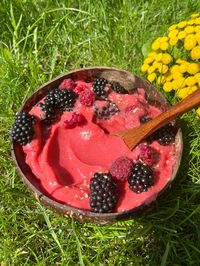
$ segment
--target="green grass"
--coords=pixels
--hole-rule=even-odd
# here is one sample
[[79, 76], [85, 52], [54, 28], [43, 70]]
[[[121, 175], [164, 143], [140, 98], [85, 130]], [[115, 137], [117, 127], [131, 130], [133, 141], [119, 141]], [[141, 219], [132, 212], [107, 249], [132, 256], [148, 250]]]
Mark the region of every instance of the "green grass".
[[9, 131], [13, 121], [14, 114], [20, 106], [32, 93], [38, 86], [64, 72], [77, 68], [81, 65], [86, 66], [101, 65], [118, 67], [140, 74], [139, 69], [143, 59], [142, 48], [146, 47], [154, 38], [164, 33], [170, 24], [189, 18], [190, 14], [200, 11], [200, 2], [195, 0], [131, 0], [122, 1], [116, 0], [88, 1], [30, 0], [1, 0], [0, 7], [0, 122], [0, 253], [0, 265], [36, 265], [40, 266], [47, 265], [110, 265], [162, 265], [200, 265], [200, 121], [193, 110], [182, 117], [180, 121], [183, 129], [184, 143], [184, 153], [180, 171], [170, 192], [160, 199], [154, 211], [144, 214], [136, 219], [104, 226], [88, 224], [81, 224], [55, 214], [41, 206], [28, 191], [17, 174], [13, 165], [10, 154]]

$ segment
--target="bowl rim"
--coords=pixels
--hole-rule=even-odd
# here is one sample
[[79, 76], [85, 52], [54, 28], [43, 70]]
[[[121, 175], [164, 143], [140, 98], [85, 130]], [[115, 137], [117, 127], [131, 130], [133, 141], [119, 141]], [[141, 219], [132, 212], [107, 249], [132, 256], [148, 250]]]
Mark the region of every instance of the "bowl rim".
[[[15, 143], [10, 136], [11, 148], [11, 155], [18, 173], [26, 185], [33, 194], [37, 200], [51, 209], [65, 216], [81, 221], [86, 221], [100, 223], [105, 223], [112, 222], [117, 220], [126, 219], [134, 216], [139, 211], [143, 211], [143, 209], [147, 209], [161, 194], [170, 187], [176, 176], [181, 162], [183, 150], [183, 143], [182, 132], [180, 127], [178, 124], [178, 131], [176, 136], [178, 139], [178, 144], [175, 141], [175, 146], [178, 145], [179, 146], [179, 155], [174, 166], [173, 167], [173, 171], [169, 181], [166, 184], [156, 195], [156, 199], [149, 203], [148, 204], [144, 203], [134, 208], [124, 211], [119, 212], [103, 213], [97, 213], [90, 211], [82, 209], [77, 208], [66, 204], [61, 203], [53, 199], [46, 195], [35, 186], [31, 182], [26, 176], [23, 172], [19, 165], [16, 154], [15, 149]], [[24, 106], [36, 95], [43, 89], [47, 87], [55, 82], [59, 83], [66, 78], [70, 78], [68, 76], [75, 74], [82, 71], [92, 71], [97, 70], [102, 71], [111, 70], [131, 75], [135, 78], [139, 80], [154, 90], [156, 90], [156, 92], [162, 99], [165, 103], [168, 108], [170, 105], [160, 91], [153, 86], [152, 84], [140, 77], [135, 74], [125, 70], [114, 67], [100, 66], [94, 66], [92, 67], [87, 67], [75, 69], [71, 71], [63, 73], [57, 76], [53, 79], [43, 84], [36, 89], [26, 100], [21, 106], [18, 111], [19, 112], [24, 110]]]

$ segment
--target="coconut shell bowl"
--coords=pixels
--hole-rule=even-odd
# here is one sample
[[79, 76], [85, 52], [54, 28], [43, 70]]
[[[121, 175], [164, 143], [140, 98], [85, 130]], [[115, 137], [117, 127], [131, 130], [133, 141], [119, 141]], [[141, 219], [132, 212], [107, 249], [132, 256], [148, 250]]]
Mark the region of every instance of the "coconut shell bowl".
[[[175, 138], [174, 151], [176, 159], [173, 166], [171, 175], [164, 187], [151, 199], [144, 203], [144, 202], [134, 208], [119, 212], [98, 213], [71, 206], [55, 200], [44, 190], [39, 179], [34, 175], [31, 169], [25, 160], [26, 156], [23, 150], [23, 147], [11, 139], [11, 145], [12, 157], [18, 172], [25, 184], [39, 202], [59, 214], [82, 222], [86, 222], [104, 224], [127, 219], [138, 216], [143, 212], [152, 209], [153, 204], [164, 191], [170, 187], [177, 174], [178, 169], [181, 161], [183, 147], [181, 130], [174, 119], [173, 123], [177, 129]], [[169, 108], [169, 105], [161, 93], [148, 82], [133, 74], [127, 71], [109, 67], [92, 67], [88, 68], [84, 68], [75, 70], [61, 75], [39, 87], [27, 100], [20, 108], [18, 112], [29, 112], [33, 106], [35, 106], [52, 90], [59, 87], [63, 80], [67, 79], [71, 79], [74, 81], [82, 80], [86, 82], [93, 82], [95, 78], [104, 78], [110, 83], [114, 82], [118, 83], [129, 91], [129, 94], [134, 93], [137, 88], [143, 88], [145, 91], [146, 99], [149, 104], [158, 108], [164, 112]]]

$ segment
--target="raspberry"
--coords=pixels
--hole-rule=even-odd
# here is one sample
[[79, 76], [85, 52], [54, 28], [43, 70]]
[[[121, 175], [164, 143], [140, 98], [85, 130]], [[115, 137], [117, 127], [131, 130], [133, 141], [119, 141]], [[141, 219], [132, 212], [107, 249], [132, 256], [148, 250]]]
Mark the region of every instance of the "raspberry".
[[70, 120], [68, 120], [64, 121], [64, 123], [68, 129], [69, 128], [74, 127], [79, 125], [79, 126], [84, 124], [86, 121], [85, 117], [81, 114], [75, 113], [73, 113]]
[[117, 158], [111, 165], [110, 170], [110, 174], [115, 178], [118, 180], [124, 181], [128, 179], [130, 176], [132, 169], [133, 165], [132, 160], [124, 156], [121, 157]]
[[139, 160], [140, 159], [144, 162], [149, 165], [153, 165], [153, 164], [155, 161], [155, 151], [150, 146], [143, 144], [142, 143], [139, 147], [140, 152], [139, 156]]
[[79, 98], [81, 104], [89, 107], [92, 106], [95, 100], [95, 95], [91, 90], [87, 89], [88, 90], [85, 90], [81, 92], [80, 91]]
[[60, 89], [67, 89], [65, 88], [69, 89], [72, 89], [72, 91], [75, 87], [75, 82], [71, 79], [66, 79], [64, 80], [63, 80], [61, 84], [59, 86]]

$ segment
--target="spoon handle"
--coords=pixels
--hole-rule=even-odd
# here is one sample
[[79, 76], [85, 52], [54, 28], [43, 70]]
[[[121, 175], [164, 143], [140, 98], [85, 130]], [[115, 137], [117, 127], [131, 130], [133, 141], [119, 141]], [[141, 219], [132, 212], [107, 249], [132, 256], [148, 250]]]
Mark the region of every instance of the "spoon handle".
[[[173, 119], [197, 106], [200, 104], [200, 89], [197, 89], [196, 91], [191, 94], [181, 101], [170, 107], [169, 109], [162, 113], [154, 119], [151, 122], [156, 121], [156, 125], [158, 123], [166, 124], [164, 123], [168, 122]], [[160, 125], [159, 126], [160, 128]]]
[[131, 150], [133, 148], [144, 139], [150, 135], [159, 128], [161, 127], [168, 122], [172, 120], [178, 116], [199, 105], [200, 103], [200, 89], [198, 89], [180, 102], [172, 106], [167, 110], [162, 113], [153, 119], [137, 128], [133, 128], [125, 131], [123, 131], [116, 132], [112, 135], [116, 135], [122, 137], [124, 141]]

